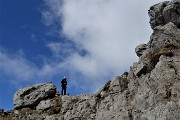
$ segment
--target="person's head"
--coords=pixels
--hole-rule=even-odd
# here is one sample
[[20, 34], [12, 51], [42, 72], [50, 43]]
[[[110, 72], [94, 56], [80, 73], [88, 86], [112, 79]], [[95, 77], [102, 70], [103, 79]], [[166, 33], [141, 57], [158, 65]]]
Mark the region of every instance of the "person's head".
[[64, 76], [64, 79], [66, 79], [66, 76]]

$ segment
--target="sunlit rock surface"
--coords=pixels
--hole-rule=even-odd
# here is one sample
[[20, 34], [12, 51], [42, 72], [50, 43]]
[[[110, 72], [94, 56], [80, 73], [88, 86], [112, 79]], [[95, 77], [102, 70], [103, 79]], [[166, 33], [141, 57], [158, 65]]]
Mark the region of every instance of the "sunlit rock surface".
[[46, 83], [48, 84], [39, 84], [27, 87], [19, 90], [15, 93], [14, 98], [14, 105], [15, 109], [17, 109], [25, 107], [33, 107], [37, 105], [38, 105], [41, 100], [44, 100], [48, 98], [54, 97], [56, 93], [56, 89], [57, 89], [55, 85], [51, 83]]

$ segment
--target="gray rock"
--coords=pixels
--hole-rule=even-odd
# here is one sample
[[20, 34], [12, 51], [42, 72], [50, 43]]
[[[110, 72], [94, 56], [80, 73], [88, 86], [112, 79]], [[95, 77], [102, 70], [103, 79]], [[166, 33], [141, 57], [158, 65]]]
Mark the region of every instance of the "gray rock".
[[50, 115], [47, 115], [45, 119], [46, 120], [64, 120], [62, 116], [55, 114], [53, 115], [48, 116]]
[[138, 65], [134, 73], [135, 73], [135, 75], [139, 77], [143, 74], [146, 74], [147, 72], [147, 65], [145, 63], [142, 63], [138, 64]]
[[55, 107], [57, 105], [56, 101], [52, 99], [47, 99], [49, 100], [45, 100], [39, 101], [41, 102], [37, 105], [36, 109], [39, 110], [44, 110], [48, 109], [52, 107]]
[[45, 99], [54, 97], [56, 93], [56, 89], [57, 89], [55, 85], [51, 83], [46, 83], [48, 84], [38, 84], [28, 87], [21, 89], [16, 92], [14, 96], [14, 108], [16, 109], [26, 107], [34, 107], [38, 105], [41, 100], [45, 100]]
[[109, 90], [110, 88], [110, 93], [113, 94], [119, 93], [125, 91], [123, 90], [127, 89], [128, 85], [128, 80], [119, 76], [117, 76], [116, 79], [111, 82], [110, 86]]
[[150, 21], [150, 23], [153, 30], [156, 26], [162, 26], [170, 22], [174, 23], [177, 27], [180, 27], [180, 1], [178, 0], [171, 0], [173, 1], [168, 1], [162, 2], [158, 4], [151, 6], [148, 13], [149, 13]]
[[0, 116], [4, 114], [4, 109], [0, 108]]
[[18, 110], [14, 110], [14, 114], [17, 115], [21, 114], [20, 113]]
[[150, 19], [150, 24], [153, 30], [156, 26], [163, 25], [165, 25], [166, 24], [162, 13], [163, 10], [169, 2], [167, 1], [163, 2], [162, 2], [158, 4], [156, 4], [150, 7], [150, 10], [149, 8], [148, 12]]
[[147, 48], [146, 44], [142, 44], [138, 45], [135, 49], [135, 51], [138, 57], [142, 56], [143, 54], [143, 53]]
[[165, 21], [165, 23], [172, 22], [178, 27], [180, 27], [180, 1], [178, 0], [172, 0], [174, 1], [170, 1], [165, 8], [164, 8], [162, 13]]
[[170, 22], [169, 23], [163, 26], [157, 26], [154, 31], [152, 35], [151, 34], [151, 39], [147, 45], [148, 45], [149, 49], [151, 49], [151, 51], [153, 51], [163, 47], [179, 47], [180, 45], [180, 29], [177, 28], [174, 24], [175, 23]]

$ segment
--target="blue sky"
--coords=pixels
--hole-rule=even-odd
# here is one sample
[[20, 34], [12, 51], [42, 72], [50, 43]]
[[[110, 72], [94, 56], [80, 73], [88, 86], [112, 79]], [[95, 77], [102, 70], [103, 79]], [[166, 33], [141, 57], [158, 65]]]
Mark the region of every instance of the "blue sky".
[[126, 71], [128, 71], [130, 66], [138, 59], [135, 54], [134, 49], [138, 44], [147, 43], [152, 32], [148, 22], [149, 20], [147, 11], [151, 5], [163, 1], [161, 0], [153, 0], [144, 2], [144, 0], [128, 0], [124, 1], [116, 0], [108, 1], [110, 0], [0, 0], [0, 108], [4, 108], [6, 110], [13, 109], [13, 96], [16, 90], [34, 84], [48, 82], [52, 82], [57, 86], [59, 90], [61, 89], [59, 84], [64, 75], [68, 77], [68, 93], [75, 95], [85, 93], [94, 93], [107, 81], [112, 79]]

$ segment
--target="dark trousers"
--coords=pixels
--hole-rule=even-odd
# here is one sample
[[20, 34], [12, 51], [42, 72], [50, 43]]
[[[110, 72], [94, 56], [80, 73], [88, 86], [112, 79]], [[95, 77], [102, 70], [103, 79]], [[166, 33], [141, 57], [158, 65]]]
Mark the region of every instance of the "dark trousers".
[[66, 87], [62, 87], [61, 95], [62, 93], [62, 95], [66, 95]]

